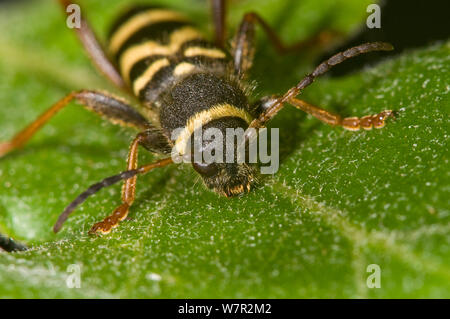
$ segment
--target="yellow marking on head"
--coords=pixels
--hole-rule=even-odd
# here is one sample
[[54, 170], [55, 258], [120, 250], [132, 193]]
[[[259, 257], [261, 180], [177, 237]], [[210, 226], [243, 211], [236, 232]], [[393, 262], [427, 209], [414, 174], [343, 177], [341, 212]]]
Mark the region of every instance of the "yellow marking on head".
[[194, 47], [188, 47], [184, 52], [184, 56], [188, 57], [199, 56], [204, 56], [212, 58], [225, 58], [226, 56], [224, 52], [219, 49], [212, 48]]
[[142, 75], [134, 81], [133, 85], [133, 89], [134, 93], [138, 96], [140, 91], [150, 82], [152, 78], [158, 71], [167, 66], [171, 64], [167, 58], [162, 58], [152, 63]]
[[143, 27], [151, 24], [155, 24], [161, 22], [172, 21], [176, 22], [183, 21], [187, 21], [186, 17], [177, 12], [166, 10], [159, 10], [153, 9], [138, 14], [134, 16], [118, 28], [118, 30], [112, 35], [109, 46], [109, 49], [112, 54], [115, 54], [126, 41], [131, 36]]
[[173, 74], [176, 76], [181, 76], [187, 74], [188, 74], [194, 70], [195, 69], [195, 65], [192, 64], [187, 62], [182, 62], [175, 67]]
[[170, 36], [170, 40], [168, 45], [162, 45], [154, 41], [149, 41], [135, 45], [129, 48], [122, 54], [120, 59], [121, 73], [125, 78], [126, 81], [129, 82], [130, 71], [137, 62], [147, 57], [154, 55], [172, 55], [176, 53], [184, 43], [196, 39], [203, 39], [203, 35], [196, 29], [188, 26], [179, 29], [173, 32]]
[[252, 121], [252, 117], [249, 113], [244, 110], [229, 104], [218, 104], [209, 109], [199, 112], [189, 118], [186, 125], [176, 139], [175, 146], [180, 155], [184, 155], [186, 152], [185, 148], [187, 143], [193, 132], [201, 127], [214, 120], [219, 119], [225, 117], [238, 117], [244, 120], [248, 124]]

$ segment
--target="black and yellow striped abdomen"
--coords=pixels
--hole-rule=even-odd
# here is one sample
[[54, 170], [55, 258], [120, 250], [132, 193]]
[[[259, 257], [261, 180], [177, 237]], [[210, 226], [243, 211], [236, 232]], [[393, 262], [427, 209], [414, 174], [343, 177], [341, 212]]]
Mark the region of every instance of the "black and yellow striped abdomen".
[[199, 69], [217, 74], [224, 73], [228, 62], [228, 57], [225, 52], [215, 47], [205, 39], [201, 32], [197, 30], [185, 16], [178, 12], [169, 9], [150, 7], [139, 7], [131, 10], [124, 14], [113, 27], [110, 34], [109, 50], [115, 60], [123, 78], [128, 84], [135, 95], [144, 102], [152, 103], [158, 106], [158, 99], [165, 91], [169, 89], [180, 79], [191, 73], [197, 73]]
[[123, 78], [148, 111], [143, 113], [155, 126], [160, 128], [168, 143], [172, 147], [181, 155], [185, 154], [193, 133], [200, 129], [205, 130], [211, 127], [219, 129], [225, 138], [227, 128], [246, 128], [253, 118], [249, 110], [249, 105], [245, 91], [234, 71], [229, 55], [209, 42], [190, 22], [184, 15], [169, 9], [145, 7], [131, 10], [120, 18], [113, 28], [110, 35], [109, 49], [115, 60]]

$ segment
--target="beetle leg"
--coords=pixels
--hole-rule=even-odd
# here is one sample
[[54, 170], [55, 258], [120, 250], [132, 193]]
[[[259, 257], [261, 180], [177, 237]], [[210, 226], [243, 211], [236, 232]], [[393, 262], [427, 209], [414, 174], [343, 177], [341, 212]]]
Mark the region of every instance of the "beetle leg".
[[[114, 228], [118, 226], [119, 222], [123, 220], [127, 217], [129, 210], [135, 199], [136, 184], [137, 180], [137, 175], [125, 180], [122, 189], [122, 204], [117, 207], [110, 216], [106, 217], [104, 220], [93, 225], [89, 232], [91, 234], [99, 233], [106, 234], [110, 232]], [[144, 144], [148, 137], [147, 131], [138, 134], [131, 144], [127, 161], [127, 171], [134, 170], [138, 168], [138, 147]]]
[[376, 128], [380, 128], [384, 127], [386, 118], [394, 116], [394, 112], [391, 110], [385, 110], [375, 115], [368, 115], [361, 117], [349, 117], [343, 118], [338, 115], [313, 105], [305, 101], [295, 98], [291, 98], [288, 103], [305, 112], [315, 117], [325, 123], [332, 126], [340, 126], [347, 130], [356, 131], [362, 128], [366, 130], [372, 129], [372, 127]]
[[[313, 83], [316, 78], [325, 73], [334, 66], [341, 63], [346, 60], [357, 56], [363, 54], [375, 51], [389, 51], [393, 49], [392, 44], [381, 42], [374, 42], [360, 45], [336, 54], [316, 67], [314, 71], [306, 76], [295, 86], [290, 89], [282, 96], [266, 101], [264, 110], [259, 116], [250, 123], [245, 135], [245, 140], [251, 140], [257, 132], [253, 129], [264, 127], [283, 107], [285, 103], [290, 103], [297, 104], [296, 106], [300, 108], [300, 103], [306, 110], [306, 104], [297, 102], [298, 100], [294, 98], [301, 93], [304, 89]], [[352, 119], [346, 119], [345, 125], [350, 129], [352, 126], [356, 128], [356, 122], [352, 124]], [[310, 107], [310, 112], [315, 112], [320, 113], [318, 108], [314, 109]], [[361, 121], [365, 122], [370, 120], [362, 118], [359, 122], [361, 126]], [[391, 112], [388, 114], [379, 113], [384, 117], [391, 115]], [[326, 114], [322, 113], [322, 119], [325, 120]], [[328, 119], [328, 121], [333, 121], [332, 119]]]
[[226, 36], [226, 0], [211, 0], [211, 9], [212, 17], [214, 25], [215, 41], [216, 46], [221, 47], [219, 48], [224, 48], [225, 44]]
[[[60, 215], [58, 219], [53, 228], [53, 230], [55, 233], [59, 232], [62, 226], [72, 212], [89, 197], [105, 187], [108, 187], [122, 180], [127, 180], [136, 176], [140, 174], [145, 174], [152, 170], [156, 168], [163, 167], [173, 163], [172, 158], [168, 157], [149, 164], [144, 165], [138, 168], [122, 172], [121, 173], [104, 179], [100, 182], [92, 185], [85, 191], [79, 195], [76, 199], [71, 202]], [[123, 207], [120, 212], [115, 215], [113, 213], [112, 219], [106, 219], [102, 222], [104, 223], [108, 222], [111, 223], [115, 217], [120, 221], [119, 215], [123, 215]], [[126, 199], [129, 200], [128, 194]], [[134, 190], [132, 194], [134, 198]], [[107, 225], [101, 225], [105, 227]], [[124, 205], [122, 204], [119, 208]], [[100, 231], [100, 225], [99, 228]]]
[[269, 24], [260, 16], [254, 12], [245, 14], [232, 43], [232, 52], [234, 63], [235, 72], [241, 76], [245, 76], [246, 72], [251, 68], [255, 52], [254, 35], [255, 24], [259, 24], [269, 39], [271, 43], [280, 54], [284, 54], [289, 52], [296, 51], [309, 47], [322, 46], [329, 43], [332, 39], [336, 37], [337, 32], [327, 31], [323, 31], [316, 34], [307, 39], [299, 41], [293, 44], [289, 45], [284, 44], [283, 42]]
[[22, 146], [49, 120], [59, 111], [69, 104], [73, 99], [81, 104], [86, 108], [99, 114], [115, 124], [126, 125], [133, 127], [141, 131], [145, 129], [150, 129], [151, 125], [143, 116], [121, 99], [95, 91], [81, 90], [83, 91], [72, 92], [52, 106], [33, 122], [7, 142], [0, 143], [0, 157]]

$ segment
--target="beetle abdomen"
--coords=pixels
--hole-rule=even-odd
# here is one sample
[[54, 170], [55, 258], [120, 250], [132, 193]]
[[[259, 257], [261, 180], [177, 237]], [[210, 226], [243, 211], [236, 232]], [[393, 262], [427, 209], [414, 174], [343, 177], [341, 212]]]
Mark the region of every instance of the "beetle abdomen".
[[158, 105], [157, 101], [161, 94], [171, 88], [177, 80], [187, 75], [201, 71], [206, 71], [216, 73], [225, 73], [228, 56], [224, 51], [215, 47], [205, 39], [201, 32], [195, 28], [185, 16], [175, 11], [163, 8], [149, 7], [140, 7], [131, 9], [121, 17], [113, 27], [110, 34], [109, 49], [117, 64], [122, 76], [135, 94], [140, 100]]

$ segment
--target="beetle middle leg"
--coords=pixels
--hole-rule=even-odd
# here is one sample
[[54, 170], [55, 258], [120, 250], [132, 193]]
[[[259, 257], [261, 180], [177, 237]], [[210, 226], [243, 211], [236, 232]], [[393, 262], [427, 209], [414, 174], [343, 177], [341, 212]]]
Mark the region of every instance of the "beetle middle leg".
[[0, 157], [22, 146], [49, 120], [62, 109], [67, 106], [70, 102], [74, 100], [81, 104], [86, 108], [106, 118], [111, 122], [115, 124], [126, 125], [133, 127], [141, 131], [150, 128], [151, 124], [139, 113], [121, 99], [97, 91], [81, 90], [83, 91], [72, 92], [52, 106], [33, 122], [7, 142], [0, 143]]
[[[96, 193], [102, 189], [110, 186], [118, 182], [123, 180], [127, 180], [141, 174], [145, 174], [151, 171], [156, 168], [164, 167], [173, 163], [172, 157], [167, 157], [151, 163], [132, 170], [124, 171], [118, 174], [106, 178], [99, 182], [92, 185], [85, 191], [78, 196], [70, 203], [60, 215], [58, 219], [53, 228], [53, 231], [56, 233], [60, 231], [63, 225], [68, 218], [71, 213], [88, 198]], [[116, 215], [120, 215], [123, 213], [119, 213]], [[132, 195], [134, 196], [134, 192]]]

